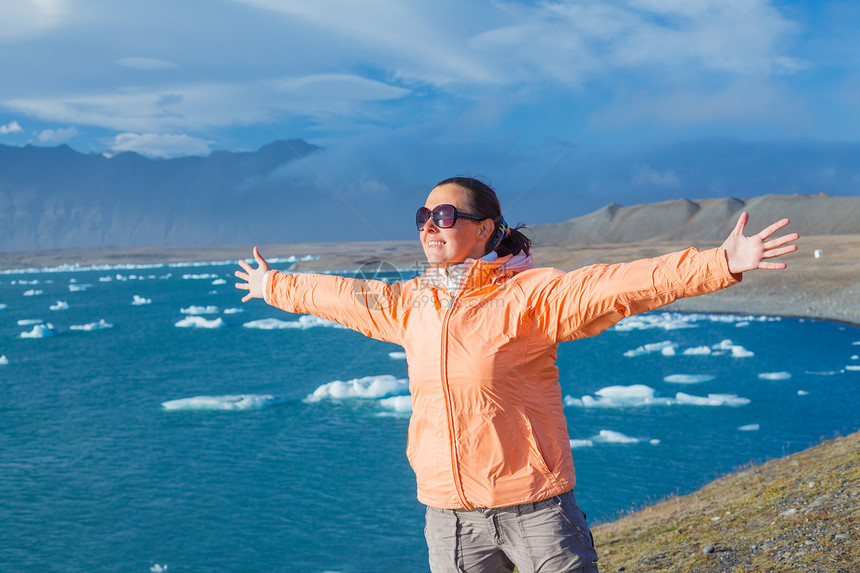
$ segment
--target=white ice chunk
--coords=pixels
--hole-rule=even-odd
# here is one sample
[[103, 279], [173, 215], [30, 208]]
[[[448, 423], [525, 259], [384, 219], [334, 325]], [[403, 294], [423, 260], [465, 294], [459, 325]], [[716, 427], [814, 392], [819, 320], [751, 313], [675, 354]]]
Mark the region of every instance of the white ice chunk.
[[57, 330], [49, 323], [44, 324], [36, 324], [30, 332], [24, 332], [20, 334], [20, 338], [45, 338], [54, 336], [58, 334]]
[[612, 327], [612, 330], [619, 331], [645, 330], [652, 329], [673, 330], [689, 328], [696, 328], [697, 315], [689, 315], [678, 313], [655, 313], [653, 314], [644, 314], [626, 318], [619, 323]]
[[809, 392], [804, 390], [798, 390], [797, 394], [800, 396], [805, 396], [809, 395]]
[[763, 373], [758, 373], [758, 379], [778, 381], [781, 380], [786, 380], [791, 378], [791, 374], [788, 372], [767, 372]]
[[83, 331], [90, 331], [108, 329], [113, 328], [113, 324], [107, 323], [104, 319], [100, 319], [97, 323], [90, 323], [82, 325], [74, 325], [70, 326], [70, 330]]
[[[43, 294], [45, 293], [41, 290], [35, 289], [31, 289], [24, 292], [22, 296], [38, 296]], [[70, 287], [72, 286], [71, 284]]]
[[69, 284], [68, 287], [70, 292], [79, 292], [84, 291], [91, 287], [93, 285], [87, 284]]
[[650, 440], [649, 441], [650, 445], [659, 445], [661, 442], [661, 440], [657, 439], [652, 439]]
[[705, 406], [742, 406], [750, 403], [750, 399], [739, 397], [733, 394], [710, 394], [706, 397], [700, 397], [678, 392], [675, 398], [678, 404]]
[[184, 274], [181, 279], [190, 280], [207, 280], [219, 278], [217, 274]]
[[710, 347], [706, 346], [700, 346], [696, 347], [686, 348], [683, 352], [684, 355], [710, 355], [712, 352]]
[[708, 374], [675, 374], [664, 377], [664, 381], [671, 383], [686, 384], [691, 384], [704, 382], [714, 380], [716, 376]]
[[226, 280], [222, 278], [219, 278], [214, 280], [210, 283], [213, 285], [222, 285], [226, 284]]
[[380, 406], [387, 409], [393, 410], [399, 413], [412, 413], [412, 407], [411, 396], [405, 395], [407, 396], [394, 396], [380, 400]]
[[219, 307], [211, 305], [207, 306], [201, 306], [193, 305], [187, 308], [183, 308], [179, 311], [184, 314], [193, 315], [216, 314], [220, 312]]
[[21, 319], [16, 322], [20, 326], [30, 326], [38, 324], [41, 324], [45, 321], [41, 319]]
[[54, 305], [50, 305], [50, 310], [54, 311], [65, 310], [69, 309], [69, 303], [65, 301], [60, 301], [58, 300]]
[[758, 431], [760, 428], [760, 424], [756, 423], [755, 424], [751, 424], [743, 425], [739, 427], [738, 428], [739, 431]]
[[343, 327], [336, 323], [311, 315], [303, 315], [296, 321], [285, 321], [273, 318], [263, 319], [245, 323], [243, 326], [247, 328], [253, 328], [265, 330], [290, 329], [306, 329], [316, 327]]
[[671, 348], [674, 352], [674, 343], [670, 341], [659, 342], [646, 344], [635, 349], [624, 352], [624, 357], [634, 357], [649, 354], [655, 352], [665, 353], [667, 348]]
[[846, 365], [845, 368], [845, 370], [850, 371], [860, 371], [860, 365]]
[[586, 447], [593, 447], [593, 441], [586, 439], [569, 439], [571, 449]]
[[8, 365], [9, 363], [9, 361], [6, 355], [0, 355], [0, 365]]
[[338, 380], [321, 385], [310, 395], [305, 400], [309, 402], [314, 402], [326, 399], [376, 399], [391, 396], [404, 395], [408, 394], [408, 379], [398, 379], [392, 375], [375, 375], [344, 381]]
[[286, 402], [286, 398], [277, 398], [271, 395], [239, 394], [241, 395], [207, 396], [199, 396], [174, 400], [164, 402], [160, 405], [166, 410], [224, 410], [229, 411], [258, 409]]
[[406, 358], [406, 353], [404, 352], [391, 352], [387, 354], [391, 359], [398, 360], [405, 360]]
[[741, 346], [732, 346], [731, 352], [733, 357], [741, 358], [750, 357], [754, 356], [754, 352], [750, 351], [746, 349]]
[[5, 304], [0, 303], [0, 310], [3, 310], [7, 308], [7, 305]]
[[113, 277], [107, 276], [102, 276], [104, 277], [99, 277], [99, 282], [109, 282], [113, 281]]
[[657, 397], [655, 389], [645, 385], [636, 385], [626, 386], [618, 385], [602, 388], [596, 392], [596, 397], [585, 395], [580, 399], [569, 396], [564, 397], [564, 404], [568, 406], [595, 407], [607, 407], [611, 408], [624, 407], [633, 407], [657, 404], [666, 405], [669, 399]]
[[218, 318], [209, 320], [201, 316], [189, 316], [175, 323], [175, 327], [188, 328], [196, 328], [213, 329], [222, 328], [226, 326], [222, 318]]
[[168, 565], [162, 565], [155, 563], [157, 564], [153, 564], [149, 571], [152, 573], [166, 573], [168, 569]]
[[599, 435], [595, 440], [596, 441], [611, 443], [621, 443], [628, 444], [639, 443], [640, 439], [624, 435], [625, 434], [611, 430], [600, 430]]
[[152, 300], [148, 298], [143, 297], [139, 295], [135, 294], [131, 304], [136, 306], [152, 304]]
[[245, 312], [246, 311], [242, 308], [228, 308], [224, 309], [223, 314], [229, 315], [241, 313]]

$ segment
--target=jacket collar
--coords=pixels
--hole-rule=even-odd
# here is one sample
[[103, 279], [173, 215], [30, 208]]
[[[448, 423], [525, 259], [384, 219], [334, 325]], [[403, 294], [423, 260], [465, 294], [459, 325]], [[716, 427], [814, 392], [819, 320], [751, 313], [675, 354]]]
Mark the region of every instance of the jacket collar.
[[469, 290], [487, 284], [499, 284], [520, 272], [534, 268], [533, 255], [521, 252], [516, 255], [509, 255], [491, 260], [475, 259], [467, 259], [462, 263], [445, 267], [431, 267], [421, 277], [422, 282], [435, 287], [444, 289], [450, 293], [454, 294], [462, 288]]

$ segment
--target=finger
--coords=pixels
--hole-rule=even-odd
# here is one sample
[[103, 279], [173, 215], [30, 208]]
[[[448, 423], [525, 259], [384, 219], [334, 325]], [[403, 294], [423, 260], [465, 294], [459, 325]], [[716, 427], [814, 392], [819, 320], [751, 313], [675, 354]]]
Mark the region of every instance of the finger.
[[250, 277], [249, 273], [247, 273], [240, 271], [235, 271], [234, 274], [237, 278], [248, 281]]
[[248, 283], [235, 283], [235, 287], [238, 289], [245, 290], [249, 290], [250, 292], [250, 284]]
[[252, 267], [244, 260], [239, 260], [238, 263], [245, 271], [249, 272], [253, 271], [253, 267]]
[[761, 262], [757, 268], [767, 270], [781, 270], [786, 268], [788, 266], [784, 263]]
[[241, 299], [241, 302], [246, 302], [254, 298], [250, 293], [246, 295]]
[[763, 240], [767, 239], [778, 230], [784, 227], [790, 223], [790, 219], [785, 218], [772, 224], [757, 234]]
[[797, 233], [793, 233], [768, 242], [764, 244], [765, 249], [769, 250], [770, 249], [778, 247], [790, 242], [796, 240], [800, 237]]
[[797, 245], [790, 245], [780, 248], [776, 249], [768, 250], [762, 255], [762, 258], [772, 258], [780, 256], [797, 250]]
[[745, 227], [749, 219], [749, 213], [745, 211], [741, 213], [741, 214], [737, 222], [735, 227], [732, 232], [732, 234], [742, 235]]
[[266, 262], [265, 260], [262, 256], [258, 248], [255, 246], [253, 249], [253, 253], [255, 260], [259, 263], [263, 264]]

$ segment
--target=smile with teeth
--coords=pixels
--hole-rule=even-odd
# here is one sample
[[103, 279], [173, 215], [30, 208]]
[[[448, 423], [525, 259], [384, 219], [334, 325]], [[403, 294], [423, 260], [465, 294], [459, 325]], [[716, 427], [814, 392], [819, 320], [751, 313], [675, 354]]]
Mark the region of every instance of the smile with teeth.
[[432, 240], [427, 242], [428, 246], [442, 246], [444, 243], [445, 242]]

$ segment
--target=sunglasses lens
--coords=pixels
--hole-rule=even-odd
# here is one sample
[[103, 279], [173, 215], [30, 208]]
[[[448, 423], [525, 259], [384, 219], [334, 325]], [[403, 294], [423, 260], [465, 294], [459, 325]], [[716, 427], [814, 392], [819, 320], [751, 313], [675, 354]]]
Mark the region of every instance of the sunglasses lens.
[[432, 215], [435, 224], [441, 228], [451, 228], [456, 222], [456, 211], [452, 205], [439, 205], [433, 210]]
[[423, 228], [429, 218], [430, 218], [431, 214], [430, 210], [425, 207], [422, 207], [417, 210], [416, 215], [416, 225], [419, 230]]

